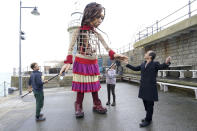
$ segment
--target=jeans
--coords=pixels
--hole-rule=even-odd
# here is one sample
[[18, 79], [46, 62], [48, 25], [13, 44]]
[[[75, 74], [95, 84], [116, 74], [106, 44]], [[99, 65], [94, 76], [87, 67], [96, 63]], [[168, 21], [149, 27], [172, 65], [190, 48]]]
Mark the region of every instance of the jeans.
[[44, 101], [44, 95], [43, 91], [34, 91], [33, 90], [36, 101], [36, 117], [39, 118], [42, 107], [43, 109]]
[[115, 97], [116, 99], [115, 92], [115, 84], [107, 84], [107, 88], [108, 96], [108, 102], [110, 102], [110, 97], [111, 95], [110, 93], [112, 90], [113, 102], [115, 102]]

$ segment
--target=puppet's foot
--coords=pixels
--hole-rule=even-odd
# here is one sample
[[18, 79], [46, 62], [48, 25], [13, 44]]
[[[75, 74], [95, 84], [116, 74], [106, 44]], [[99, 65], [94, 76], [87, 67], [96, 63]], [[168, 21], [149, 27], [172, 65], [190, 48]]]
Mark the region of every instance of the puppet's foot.
[[93, 111], [98, 113], [101, 114], [105, 114], [107, 111], [107, 109], [103, 107], [101, 101], [99, 99], [98, 101], [94, 103]]
[[75, 114], [76, 118], [83, 118], [84, 117], [84, 113], [82, 108], [82, 104], [77, 104], [75, 101]]

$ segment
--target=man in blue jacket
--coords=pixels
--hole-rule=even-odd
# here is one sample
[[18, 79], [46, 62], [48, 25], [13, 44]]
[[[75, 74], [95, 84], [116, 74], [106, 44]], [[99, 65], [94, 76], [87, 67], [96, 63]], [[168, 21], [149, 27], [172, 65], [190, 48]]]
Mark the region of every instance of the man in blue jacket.
[[151, 50], [144, 55], [145, 61], [140, 65], [135, 67], [129, 64], [128, 65], [128, 60], [124, 62], [127, 63], [126, 67], [132, 70], [137, 71], [141, 71], [141, 77], [140, 84], [139, 93], [138, 97], [142, 99], [143, 101], [146, 113], [146, 115], [145, 119], [142, 119], [142, 123], [140, 123], [140, 127], [145, 127], [151, 124], [153, 112], [154, 105], [154, 101], [158, 101], [158, 94], [156, 80], [158, 70], [161, 70], [167, 68], [170, 64], [171, 57], [170, 56], [166, 59], [165, 63], [161, 64], [159, 62], [155, 61], [154, 60], [156, 56], [155, 52], [154, 52]]
[[29, 85], [29, 92], [31, 92], [33, 88], [33, 92], [36, 100], [36, 121], [43, 121], [47, 118], [43, 117], [43, 114], [40, 113], [42, 108], [43, 108], [44, 102], [43, 84], [48, 83], [48, 81], [46, 80], [43, 82], [41, 78], [42, 74], [39, 70], [39, 67], [37, 63], [33, 63], [32, 62], [31, 67], [33, 71], [30, 77], [28, 85]]

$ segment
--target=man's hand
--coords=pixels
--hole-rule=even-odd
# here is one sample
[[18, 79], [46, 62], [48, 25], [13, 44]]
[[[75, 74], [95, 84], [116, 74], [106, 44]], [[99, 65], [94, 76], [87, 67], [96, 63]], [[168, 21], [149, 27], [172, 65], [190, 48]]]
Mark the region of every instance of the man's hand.
[[166, 62], [164, 63], [168, 64], [171, 60], [171, 57], [170, 56], [166, 58]]

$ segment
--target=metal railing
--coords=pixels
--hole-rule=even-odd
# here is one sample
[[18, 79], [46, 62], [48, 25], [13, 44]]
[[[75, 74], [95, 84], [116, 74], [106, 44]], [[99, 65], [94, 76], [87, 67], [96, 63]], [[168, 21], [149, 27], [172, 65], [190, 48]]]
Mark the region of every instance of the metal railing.
[[130, 43], [126, 45], [124, 45], [120, 48], [115, 49], [114, 51], [117, 51], [115, 52], [119, 54], [127, 52], [133, 49], [132, 44]]
[[[146, 38], [172, 25], [176, 23], [174, 22], [179, 22], [187, 18], [188, 18], [197, 13], [193, 13], [197, 11], [197, 2], [195, 2], [196, 0], [191, 1], [189, 0], [188, 4], [187, 4], [179, 9], [163, 18], [152, 25], [148, 27], [143, 30], [139, 31], [139, 33], [137, 35], [138, 38], [134, 40], [128, 44], [124, 45], [119, 48], [113, 49], [115, 52], [119, 54], [127, 52], [133, 49], [133, 45], [134, 43]], [[191, 5], [194, 5], [194, 1], [196, 5], [194, 9], [192, 11], [191, 9]], [[179, 16], [173, 17], [173, 19], [169, 20], [170, 18], [171, 17], [179, 13]], [[183, 9], [188, 9], [187, 11]], [[183, 12], [188, 12], [184, 14]]]
[[74, 27], [78, 27], [82, 24], [81, 23], [80, 19], [74, 19], [76, 20], [72, 20], [68, 25], [68, 28]]
[[0, 96], [2, 96], [6, 97], [8, 94], [8, 85], [10, 88], [10, 83], [9, 83], [5, 81], [4, 82], [0, 84]]
[[81, 25], [82, 15], [84, 15], [80, 12], [76, 12], [78, 11], [74, 12], [71, 14], [71, 18], [72, 18], [68, 25], [68, 29], [73, 27], [77, 27]]
[[[193, 15], [195, 14], [193, 13], [197, 11], [197, 9], [193, 9], [192, 11], [191, 7], [196, 0], [191, 1], [189, 0], [188, 4], [187, 4], [184, 6], [180, 8], [174, 12], [168, 15], [160, 20], [157, 20], [153, 25], [149, 26], [144, 29], [140, 31], [136, 34], [137, 38], [136, 40], [135, 38], [135, 42], [137, 42], [150, 36], [160, 31], [165, 29], [170, 26], [181, 21], [182, 20], [183, 20], [189, 17], [189, 18]], [[182, 10], [185, 14], [181, 13]], [[183, 10], [186, 9], [186, 11]], [[178, 14], [179, 12], [180, 14], [180, 15]], [[169, 19], [173, 18], [172, 19], [172, 20]], [[168, 22], [165, 22], [166, 21]]]

